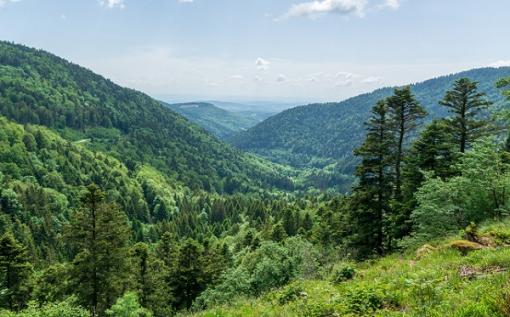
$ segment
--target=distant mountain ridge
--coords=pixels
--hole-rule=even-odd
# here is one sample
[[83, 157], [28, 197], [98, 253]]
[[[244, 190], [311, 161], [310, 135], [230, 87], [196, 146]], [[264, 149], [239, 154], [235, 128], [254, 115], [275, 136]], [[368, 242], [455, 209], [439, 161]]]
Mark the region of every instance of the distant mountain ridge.
[[33, 124], [48, 127], [70, 141], [90, 139], [85, 145], [95, 151], [104, 152], [120, 160], [132, 171], [144, 165], [149, 165], [174, 181], [195, 190], [234, 193], [272, 185], [282, 181], [287, 184], [288, 179], [280, 175], [272, 164], [237, 150], [213, 137], [175, 112], [163, 106], [159, 102], [140, 92], [121, 87], [109, 80], [86, 69], [47, 52], [7, 42], [0, 41], [0, 115], [20, 124]]
[[236, 133], [247, 129], [259, 123], [274, 114], [269, 112], [251, 111], [247, 110], [239, 111], [231, 111], [223, 109], [209, 102], [194, 102], [170, 104], [162, 101], [162, 104], [185, 117], [221, 139], [225, 139]]
[[[352, 153], [355, 148], [360, 145], [364, 137], [364, 123], [368, 118], [371, 107], [379, 100], [392, 94], [394, 88], [383, 88], [339, 102], [306, 105], [293, 108], [282, 112], [245, 131], [234, 136], [231, 141], [235, 146], [258, 154], [275, 162], [283, 163], [302, 168], [307, 167], [322, 167], [334, 164], [338, 172], [352, 174], [356, 161]], [[429, 119], [447, 115], [446, 110], [438, 104], [455, 80], [466, 76], [478, 82], [480, 91], [486, 92], [489, 98], [499, 106], [503, 104], [504, 100], [500, 92], [495, 86], [496, 81], [501, 78], [510, 76], [510, 66], [499, 68], [480, 68], [436, 78], [411, 85], [413, 92], [429, 112]]]

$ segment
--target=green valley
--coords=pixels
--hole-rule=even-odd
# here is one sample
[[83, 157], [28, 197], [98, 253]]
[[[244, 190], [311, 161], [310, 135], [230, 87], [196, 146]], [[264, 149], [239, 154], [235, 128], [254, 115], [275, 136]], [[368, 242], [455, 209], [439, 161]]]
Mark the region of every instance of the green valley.
[[190, 103], [182, 103], [174, 104], [162, 103], [166, 106], [190, 120], [221, 139], [227, 139], [237, 132], [243, 131], [259, 123], [272, 115], [272, 113], [249, 111], [246, 110], [234, 112], [225, 110], [218, 107], [211, 103], [203, 102], [194, 102]]
[[[391, 95], [393, 88], [383, 88], [373, 92], [354, 97], [338, 103], [314, 104], [292, 108], [284, 111], [243, 132], [239, 133], [231, 138], [231, 143], [242, 149], [256, 153], [274, 162], [286, 164], [299, 168], [326, 168], [334, 172], [328, 174], [346, 175], [339, 180], [328, 181], [327, 175], [322, 181], [332, 187], [339, 182], [353, 182], [348, 176], [352, 174], [358, 161], [353, 156], [353, 150], [360, 145], [364, 137], [364, 123], [368, 118], [370, 109], [378, 100]], [[477, 69], [433, 79], [424, 82], [411, 85], [412, 90], [416, 97], [429, 113], [429, 120], [447, 115], [446, 110], [437, 103], [456, 79], [467, 77], [479, 83], [480, 90], [488, 94], [491, 100], [500, 105], [504, 100], [494, 84], [501, 78], [510, 76], [510, 67]]]
[[[373, 0], [262, 1], [124, 0], [50, 1], [0, 0], [0, 37], [46, 47], [48, 51], [0, 40], [0, 317], [235, 317], [239, 316], [354, 317], [397, 316], [510, 317], [510, 61], [488, 62], [508, 47], [501, 34], [509, 4], [474, 1], [457, 6], [453, 16], [450, 2], [423, 1]], [[399, 87], [389, 87], [467, 65], [491, 65]], [[318, 103], [290, 108], [295, 100], [332, 100], [387, 86], [340, 102]], [[166, 103], [149, 96], [164, 96], [183, 103]]]

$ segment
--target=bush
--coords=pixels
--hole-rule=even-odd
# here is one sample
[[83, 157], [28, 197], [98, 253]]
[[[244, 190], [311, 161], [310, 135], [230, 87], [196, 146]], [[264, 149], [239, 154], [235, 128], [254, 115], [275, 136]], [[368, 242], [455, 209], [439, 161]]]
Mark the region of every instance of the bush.
[[382, 308], [384, 302], [383, 297], [379, 293], [374, 290], [370, 288], [357, 288], [351, 290], [346, 293], [346, 305], [350, 312], [354, 313], [359, 316], [370, 314]]
[[352, 266], [348, 265], [342, 265], [342, 266], [334, 268], [332, 275], [331, 273], [330, 281], [335, 284], [337, 284], [353, 279], [356, 273], [355, 269]]
[[277, 298], [278, 302], [280, 305], [284, 305], [288, 303], [296, 300], [300, 298], [305, 298], [308, 296], [307, 295], [303, 288], [301, 284], [298, 283], [290, 285], [280, 292], [278, 293]]
[[41, 307], [34, 302], [30, 303], [28, 307], [22, 311], [18, 313], [8, 312], [4, 311], [0, 311], [0, 317], [90, 317], [90, 313], [86, 310], [75, 303], [77, 301], [72, 297], [64, 301], [56, 303], [50, 303], [45, 305]]
[[109, 309], [106, 312], [107, 315], [113, 317], [152, 317], [152, 313], [141, 306], [138, 300], [137, 294], [133, 292], [128, 292], [118, 299], [114, 305]]

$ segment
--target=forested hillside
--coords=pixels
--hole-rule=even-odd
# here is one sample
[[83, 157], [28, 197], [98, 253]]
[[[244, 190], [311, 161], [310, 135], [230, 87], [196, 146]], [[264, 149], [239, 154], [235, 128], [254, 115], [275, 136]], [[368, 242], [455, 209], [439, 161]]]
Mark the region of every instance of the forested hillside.
[[89, 141], [91, 148], [108, 152], [119, 159], [132, 171], [138, 164], [148, 164], [192, 189], [221, 192], [245, 191], [252, 187], [269, 187], [274, 186], [288, 188], [291, 182], [285, 177], [280, 176], [271, 166], [231, 148], [208, 134], [179, 115], [162, 106], [159, 102], [139, 92], [121, 87], [92, 72], [46, 52], [4, 42], [0, 42], [0, 114], [21, 124], [38, 124], [57, 130], [67, 139]]
[[162, 103], [167, 107], [189, 119], [191, 121], [201, 126], [208, 131], [221, 139], [226, 139], [237, 132], [243, 131], [259, 123], [270, 116], [272, 113], [248, 111], [237, 111], [239, 112], [228, 111], [220, 108], [211, 103], [203, 102], [193, 102], [191, 103], [182, 103], [174, 104]]
[[[449, 83], [441, 96], [414, 95], [414, 87], [403, 87], [358, 98], [374, 98], [364, 122], [359, 122], [359, 143], [349, 155], [358, 163], [349, 178], [357, 180], [349, 194], [339, 194], [329, 186], [347, 177], [333, 168], [308, 170], [303, 174], [234, 149], [142, 93], [120, 87], [99, 76], [48, 53], [8, 43], [0, 43], [0, 173], [0, 317], [159, 317], [195, 315], [212, 316], [393, 316], [405, 314], [410, 316], [509, 317], [510, 300], [505, 288], [509, 280], [510, 142], [501, 140], [510, 120], [508, 111], [502, 111], [503, 100], [510, 98], [510, 77], [496, 77], [510, 69], [485, 69], [472, 73], [492, 78], [494, 87], [463, 77]], [[423, 98], [439, 105], [431, 122]], [[305, 190], [309, 180], [329, 190]], [[353, 109], [352, 120], [361, 116]], [[498, 122], [489, 114], [498, 113]]]
[[[337, 103], [314, 104], [293, 108], [273, 116], [247, 131], [240, 133], [232, 138], [232, 143], [242, 149], [254, 152], [275, 162], [283, 163], [302, 168], [322, 167], [334, 164], [336, 173], [351, 175], [357, 162], [352, 154], [354, 149], [361, 144], [364, 137], [364, 123], [370, 115], [370, 108], [379, 100], [390, 95], [394, 89], [384, 88]], [[437, 78], [411, 85], [411, 89], [419, 101], [429, 113], [429, 119], [440, 117], [447, 114], [446, 110], [437, 103], [457, 78], [467, 77], [479, 83], [480, 91], [486, 92], [490, 100], [496, 103], [503, 101], [501, 95], [495, 86], [496, 80], [510, 75], [510, 67], [502, 68], [483, 68]]]

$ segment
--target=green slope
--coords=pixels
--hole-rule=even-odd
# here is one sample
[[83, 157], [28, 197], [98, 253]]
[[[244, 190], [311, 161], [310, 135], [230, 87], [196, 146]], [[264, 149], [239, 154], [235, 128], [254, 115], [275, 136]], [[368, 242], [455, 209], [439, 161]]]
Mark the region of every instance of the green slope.
[[[301, 316], [305, 317], [336, 316], [358, 317], [363, 316], [403, 316], [502, 317], [509, 316], [510, 296], [509, 285], [510, 271], [510, 221], [485, 226], [480, 230], [479, 237], [486, 242], [486, 246], [473, 243], [454, 237], [433, 242], [416, 250], [411, 250], [405, 255], [394, 254], [374, 261], [361, 263], [339, 263], [320, 273], [323, 278], [311, 280], [298, 280], [283, 288], [261, 295], [258, 299], [250, 298], [231, 298], [227, 304], [199, 313], [183, 316], [224, 317], [278, 316], [282, 317]], [[467, 255], [457, 249], [462, 245], [466, 245]]]
[[[384, 88], [337, 103], [313, 104], [290, 109], [271, 117], [254, 127], [233, 137], [232, 143], [242, 149], [257, 153], [273, 161], [288, 164], [297, 167], [322, 167], [336, 162], [337, 171], [348, 174], [352, 173], [355, 162], [352, 152], [354, 148], [360, 145], [364, 137], [364, 123], [368, 118], [370, 109], [378, 100], [392, 94], [392, 88]], [[495, 82], [500, 78], [510, 76], [510, 67], [502, 68], [488, 68], [478, 69], [433, 79], [412, 85], [412, 89], [418, 99], [430, 113], [430, 117], [438, 117], [446, 115], [445, 110], [439, 106], [438, 102], [456, 79], [463, 77], [468, 77], [480, 83], [480, 90], [486, 92], [490, 99], [498, 103], [502, 103], [503, 98], [500, 93], [495, 87]]]
[[162, 103], [167, 107], [189, 119], [191, 121], [201, 126], [206, 130], [218, 137], [222, 139], [226, 139], [236, 133], [247, 129], [254, 126], [270, 116], [271, 116], [271, 113], [246, 111], [235, 112], [222, 109], [211, 103], [203, 102], [192, 102], [190, 103], [180, 103], [174, 104]]
[[290, 187], [290, 180], [276, 171], [276, 167], [241, 152], [219, 141], [171, 110], [164, 107], [157, 101], [142, 93], [121, 87], [90, 71], [46, 52], [5, 42], [0, 42], [0, 114], [19, 123], [27, 123], [43, 125], [59, 131], [65, 137], [72, 140], [91, 139], [86, 144], [91, 148], [109, 153], [123, 162], [132, 170], [139, 164], [148, 164], [177, 181], [193, 189], [220, 192], [250, 191], [262, 187]]

